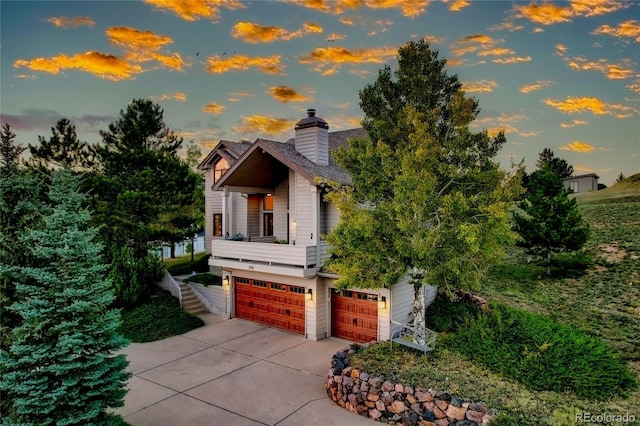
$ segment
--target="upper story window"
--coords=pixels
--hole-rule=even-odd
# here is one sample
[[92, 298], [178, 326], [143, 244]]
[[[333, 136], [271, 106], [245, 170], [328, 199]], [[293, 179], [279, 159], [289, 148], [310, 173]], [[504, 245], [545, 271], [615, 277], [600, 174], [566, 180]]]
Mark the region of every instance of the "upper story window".
[[216, 183], [221, 177], [229, 168], [229, 163], [226, 159], [222, 158], [215, 164], [214, 169], [214, 183]]

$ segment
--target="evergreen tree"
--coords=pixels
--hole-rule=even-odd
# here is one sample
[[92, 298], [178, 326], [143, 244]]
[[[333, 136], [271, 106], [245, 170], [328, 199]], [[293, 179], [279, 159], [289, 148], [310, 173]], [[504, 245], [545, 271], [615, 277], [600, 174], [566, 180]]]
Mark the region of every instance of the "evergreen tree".
[[41, 226], [24, 232], [21, 243], [30, 248], [38, 266], [20, 266], [19, 273], [26, 278], [16, 284], [17, 300], [9, 308], [23, 317], [20, 326], [12, 330], [13, 342], [9, 350], [0, 352], [0, 363], [3, 371], [0, 387], [11, 402], [9, 410], [4, 420], [7, 424], [104, 424], [117, 422], [122, 419], [108, 410], [123, 405], [126, 381], [130, 375], [124, 371], [128, 363], [124, 355], [113, 355], [127, 343], [116, 331], [119, 324], [120, 312], [109, 307], [114, 298], [105, 275], [108, 266], [101, 262], [101, 247], [96, 241], [97, 230], [88, 226], [90, 217], [88, 211], [82, 208], [84, 196], [78, 192], [79, 182], [68, 169], [53, 173], [49, 197], [51, 206], [46, 212]]
[[109, 245], [127, 246], [132, 249], [137, 257], [145, 257], [148, 250], [166, 240], [167, 236], [179, 234], [184, 239], [185, 229], [176, 229], [175, 215], [182, 215], [187, 207], [195, 203], [195, 195], [201, 181], [177, 155], [183, 140], [169, 130], [163, 121], [163, 110], [157, 105], [147, 100], [133, 100], [125, 111], [121, 111], [119, 120], [109, 126], [108, 131], [101, 131], [103, 144], [96, 149], [99, 171], [95, 184], [95, 206], [97, 223], [104, 224], [103, 235]]
[[553, 252], [570, 251], [578, 250], [586, 243], [589, 233], [589, 227], [583, 220], [578, 208], [576, 199], [569, 197], [570, 191], [564, 188], [563, 182], [559, 175], [549, 167], [545, 167], [532, 173], [529, 177], [529, 188], [526, 199], [517, 204], [522, 212], [514, 212], [514, 229], [520, 236], [518, 244], [526, 249], [528, 253], [542, 257], [547, 267], [547, 275], [551, 274], [551, 256]]
[[621, 182], [625, 180], [625, 177], [623, 173], [621, 172], [616, 179], [615, 183], [616, 182], [617, 183]]
[[402, 277], [409, 273], [415, 292], [414, 313], [417, 341], [423, 344], [424, 322], [424, 285], [435, 285], [447, 295], [477, 286], [488, 267], [503, 257], [502, 245], [512, 240], [507, 218], [507, 208], [516, 187], [493, 159], [505, 141], [503, 133], [492, 139], [486, 132], [473, 133], [468, 128], [479, 112], [476, 100], [465, 97], [456, 75], [449, 76], [444, 69], [446, 62], [422, 40], [409, 43], [399, 50], [398, 67], [393, 76], [389, 65], [380, 71], [377, 80], [360, 91], [360, 104], [365, 114], [363, 125], [370, 138], [350, 141], [348, 147], [337, 152], [334, 159], [351, 174], [352, 184], [345, 187], [334, 186], [328, 198], [336, 204], [341, 213], [340, 223], [326, 238], [332, 248], [327, 267], [341, 276], [336, 284], [347, 287], [375, 288], [394, 285]]
[[86, 170], [91, 168], [94, 164], [93, 159], [92, 148], [85, 142], [79, 141], [75, 128], [68, 119], [62, 118], [56, 124], [56, 126], [51, 128], [52, 136], [47, 140], [42, 136], [38, 136], [39, 146], [29, 145], [31, 156], [28, 164], [33, 167], [50, 170], [63, 167], [67, 167], [73, 170]]
[[546, 168], [557, 174], [561, 178], [565, 178], [573, 176], [574, 171], [572, 166], [568, 164], [566, 160], [556, 157], [555, 156], [553, 151], [548, 148], [544, 148], [544, 150], [539, 154], [539, 158], [536, 164], [538, 169]]

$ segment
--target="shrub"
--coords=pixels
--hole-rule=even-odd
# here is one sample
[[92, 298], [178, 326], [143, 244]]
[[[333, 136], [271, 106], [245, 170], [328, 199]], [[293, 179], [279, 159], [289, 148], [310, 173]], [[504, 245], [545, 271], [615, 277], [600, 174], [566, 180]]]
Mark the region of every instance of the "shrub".
[[144, 302], [148, 301], [150, 296], [155, 282], [159, 281], [164, 273], [164, 266], [161, 260], [157, 256], [150, 254], [143, 258], [136, 258], [132, 250], [126, 247], [117, 247], [113, 246], [110, 252], [111, 267], [109, 275], [114, 291], [115, 298], [114, 305], [123, 308], [132, 307]]
[[470, 319], [475, 317], [478, 313], [480, 308], [469, 301], [453, 301], [443, 295], [438, 295], [437, 299], [426, 309], [426, 327], [432, 329], [437, 332], [455, 332], [461, 327], [468, 323]]
[[209, 255], [206, 255], [191, 263], [190, 260], [183, 262], [179, 262], [172, 265], [167, 268], [167, 270], [170, 274], [174, 276], [181, 275], [188, 275], [195, 271], [195, 272], [200, 273], [204, 273], [209, 272], [209, 264], [208, 266]]
[[220, 286], [222, 284], [222, 280], [220, 276], [215, 275], [208, 273], [202, 273], [190, 276], [187, 280], [190, 282], [193, 282], [202, 284], [205, 286], [216, 285]]
[[571, 252], [553, 253], [551, 260], [551, 265], [556, 275], [562, 276], [567, 275], [581, 274], [592, 265], [593, 261], [592, 257], [586, 251], [578, 251], [576, 252]]
[[514, 378], [529, 388], [534, 390], [571, 391], [582, 398], [603, 399], [636, 388], [637, 384], [634, 377], [627, 368], [602, 341], [591, 337], [575, 328], [560, 324], [547, 317], [510, 308], [503, 305], [493, 305], [492, 310], [478, 314], [476, 318], [469, 320], [466, 327], [461, 327], [451, 341], [455, 348], [468, 357], [503, 375]]
[[158, 291], [157, 295], [152, 298], [149, 302], [126, 311], [122, 312], [121, 323], [119, 331], [122, 335], [134, 342], [142, 343], [154, 341], [181, 334], [203, 325], [202, 319], [180, 309], [178, 300], [166, 291]]

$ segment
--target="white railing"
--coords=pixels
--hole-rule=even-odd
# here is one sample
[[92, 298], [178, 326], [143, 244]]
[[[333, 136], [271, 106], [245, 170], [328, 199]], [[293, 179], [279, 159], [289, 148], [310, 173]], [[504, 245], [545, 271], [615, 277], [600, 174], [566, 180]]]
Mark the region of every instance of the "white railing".
[[281, 268], [290, 268], [299, 269], [303, 271], [315, 271], [316, 265], [316, 246], [306, 246], [282, 244], [223, 240], [214, 240], [212, 243], [212, 260], [210, 264], [221, 266], [225, 266], [229, 262], [244, 262], [259, 265], [269, 266]]
[[165, 271], [165, 273], [158, 285], [165, 290], [169, 291], [174, 297], [178, 298], [181, 309], [182, 307], [182, 293], [179, 284], [177, 283], [172, 275]]

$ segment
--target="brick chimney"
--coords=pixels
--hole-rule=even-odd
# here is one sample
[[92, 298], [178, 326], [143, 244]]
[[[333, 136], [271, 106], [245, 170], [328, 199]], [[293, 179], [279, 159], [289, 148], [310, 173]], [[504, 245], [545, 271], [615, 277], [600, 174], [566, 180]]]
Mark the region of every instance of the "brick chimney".
[[316, 117], [316, 109], [307, 109], [307, 117], [302, 119], [295, 124], [295, 148], [297, 151], [316, 164], [325, 166], [329, 164], [328, 131], [329, 127], [326, 121], [319, 117]]

